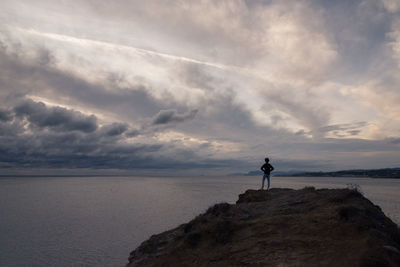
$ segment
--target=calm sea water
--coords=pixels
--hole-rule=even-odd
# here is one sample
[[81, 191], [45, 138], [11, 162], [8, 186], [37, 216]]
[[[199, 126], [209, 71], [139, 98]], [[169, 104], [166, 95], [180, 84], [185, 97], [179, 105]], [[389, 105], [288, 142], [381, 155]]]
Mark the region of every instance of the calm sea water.
[[[257, 189], [260, 185], [261, 177], [198, 177], [182, 178], [160, 177], [60, 177], [48, 178], [26, 177], [0, 178], [0, 267], [15, 266], [124, 266], [131, 251], [152, 234], [158, 233], [188, 221], [200, 212], [204, 212], [209, 206], [217, 202], [235, 202], [239, 194], [248, 189]], [[320, 188], [330, 188], [347, 187], [347, 184], [358, 184], [366, 197], [382, 208], [385, 214], [400, 225], [400, 179], [334, 178], [272, 177], [272, 187], [302, 188], [310, 185]]]

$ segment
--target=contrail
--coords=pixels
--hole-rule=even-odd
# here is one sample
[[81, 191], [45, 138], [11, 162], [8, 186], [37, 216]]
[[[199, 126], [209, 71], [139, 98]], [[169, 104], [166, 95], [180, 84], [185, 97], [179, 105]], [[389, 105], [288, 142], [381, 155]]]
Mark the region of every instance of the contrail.
[[95, 40], [84, 38], [80, 38], [67, 35], [43, 32], [31, 29], [18, 28], [17, 29], [30, 34], [37, 35], [52, 39], [57, 40], [80, 44], [90, 44], [97, 45], [105, 47], [114, 48], [119, 48], [124, 49], [133, 50], [137, 53], [144, 55], [153, 55], [169, 59], [187, 62], [197, 64], [208, 66], [224, 70], [232, 71], [247, 75], [254, 76], [258, 76], [253, 72], [248, 69], [239, 67], [211, 62], [203, 61], [185, 57], [168, 54], [146, 49], [125, 45], [118, 44], [102, 41]]

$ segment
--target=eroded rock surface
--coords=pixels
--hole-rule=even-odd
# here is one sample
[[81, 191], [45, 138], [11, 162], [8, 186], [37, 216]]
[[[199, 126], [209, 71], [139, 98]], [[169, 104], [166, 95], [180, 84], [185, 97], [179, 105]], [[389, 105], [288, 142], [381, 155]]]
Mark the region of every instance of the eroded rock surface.
[[283, 189], [274, 188], [268, 191], [248, 190], [240, 196], [236, 204], [221, 203], [210, 207], [205, 213], [198, 216], [188, 223], [166, 232], [152, 236], [131, 253], [127, 267], [140, 266], [400, 266], [400, 232], [398, 226], [385, 216], [379, 207], [375, 205], [355, 190], [343, 189], [323, 189], [305, 188], [301, 190]]

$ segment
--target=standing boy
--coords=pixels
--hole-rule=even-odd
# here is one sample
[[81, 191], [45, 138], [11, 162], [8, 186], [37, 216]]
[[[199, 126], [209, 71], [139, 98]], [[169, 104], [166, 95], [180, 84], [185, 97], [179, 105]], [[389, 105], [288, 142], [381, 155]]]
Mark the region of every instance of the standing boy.
[[270, 164], [269, 163], [269, 158], [265, 158], [265, 164], [262, 165], [261, 169], [264, 173], [262, 181], [262, 191], [264, 188], [264, 183], [266, 177], [268, 182], [267, 190], [269, 189], [270, 185], [270, 174], [274, 169], [274, 167]]

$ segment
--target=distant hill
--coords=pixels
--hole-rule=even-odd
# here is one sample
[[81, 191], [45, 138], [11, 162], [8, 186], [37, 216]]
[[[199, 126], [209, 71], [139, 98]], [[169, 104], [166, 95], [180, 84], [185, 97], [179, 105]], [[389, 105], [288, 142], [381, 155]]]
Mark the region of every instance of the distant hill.
[[301, 177], [299, 176], [306, 177], [360, 177], [383, 178], [400, 178], [400, 168], [387, 168], [383, 169], [373, 169], [367, 170], [363, 169], [351, 170], [345, 170], [330, 172], [300, 172], [289, 175], [285, 174], [286, 175], [281, 175], [277, 174], [276, 176], [284, 176]]
[[[383, 169], [365, 169], [345, 170], [330, 172], [314, 172], [294, 170], [288, 171], [274, 171], [272, 176], [279, 176], [302, 177], [360, 177], [383, 178], [400, 178], [400, 168], [385, 168]], [[256, 170], [254, 171], [250, 171], [246, 173], [233, 173], [227, 175], [229, 176], [262, 176], [263, 172], [260, 170]]]

